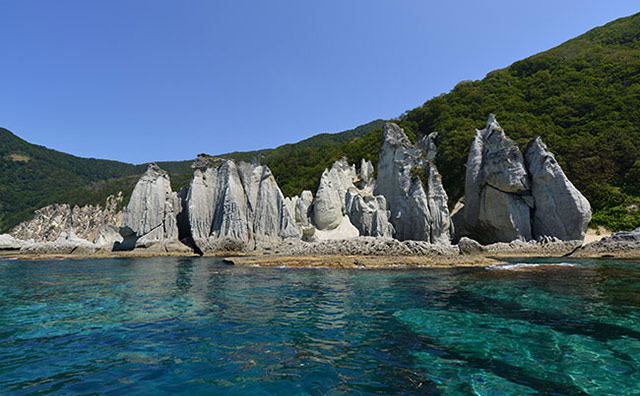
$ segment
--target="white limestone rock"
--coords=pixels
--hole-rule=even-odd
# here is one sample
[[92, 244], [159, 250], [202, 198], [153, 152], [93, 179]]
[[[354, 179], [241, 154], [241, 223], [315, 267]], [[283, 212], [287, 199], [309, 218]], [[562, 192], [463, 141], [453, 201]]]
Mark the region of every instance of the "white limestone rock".
[[0, 234], [0, 250], [18, 250], [23, 246], [25, 245], [25, 242], [21, 240], [15, 239], [12, 235], [8, 234]]
[[124, 212], [118, 208], [123, 199], [122, 192], [109, 196], [105, 201], [104, 205], [71, 206], [67, 204], [52, 204], [37, 210], [32, 219], [19, 224], [12, 230], [11, 235], [20, 240], [32, 240], [39, 242], [56, 241], [62, 232], [67, 232], [71, 226], [78, 236], [91, 242], [96, 241], [101, 228], [109, 224], [120, 227]]
[[254, 249], [258, 243], [268, 243], [290, 238], [300, 238], [301, 234], [295, 225], [293, 217], [269, 167], [241, 162], [237, 164], [230, 160], [223, 160], [201, 155], [194, 164], [194, 176], [186, 198], [191, 235], [196, 246], [203, 252], [218, 250], [243, 250]]
[[389, 221], [389, 217], [390, 213], [387, 209], [386, 199], [382, 195], [374, 196], [371, 194], [363, 194], [357, 189], [353, 187], [347, 190], [346, 197], [346, 212], [351, 222], [358, 230], [360, 236], [369, 236], [390, 238], [393, 237], [394, 231], [393, 227]]
[[67, 232], [61, 232], [56, 241], [37, 242], [24, 244], [20, 250], [20, 254], [33, 255], [70, 255], [74, 254], [79, 255], [91, 255], [96, 253], [100, 248], [99, 246], [84, 239], [77, 236], [71, 226]]
[[330, 169], [325, 169], [322, 175], [319, 186], [317, 190], [313, 210], [313, 218], [315, 226], [320, 230], [330, 230], [336, 228], [341, 224], [345, 210], [345, 199], [348, 188], [354, 186], [353, 182], [356, 176], [356, 171], [355, 166], [349, 165], [344, 157], [340, 160], [335, 162]]
[[[426, 159], [425, 154], [413, 146], [404, 132], [400, 127], [392, 123], [387, 123], [384, 128], [383, 143], [379, 154], [378, 171], [375, 192], [385, 197], [391, 213], [390, 219], [395, 231], [395, 238], [402, 240], [428, 241], [435, 244], [450, 245], [450, 223], [446, 192], [442, 186], [440, 177], [434, 165]], [[426, 180], [422, 180], [413, 173], [418, 169]]]
[[136, 184], [126, 209], [122, 223], [121, 233], [125, 240], [125, 245], [129, 239], [134, 247], [149, 247], [154, 244], [164, 241], [177, 241], [178, 235], [177, 215], [182, 211], [182, 205], [176, 193], [172, 191], [168, 173], [152, 163], [148, 167], [145, 173]]
[[587, 199], [580, 193], [566, 176], [557, 162], [553, 154], [549, 152], [541, 137], [537, 137], [526, 146], [524, 158], [531, 178], [532, 190], [535, 206], [532, 228], [534, 238], [549, 236], [555, 237], [565, 241], [572, 240], [584, 240], [587, 227], [591, 219], [591, 208]]
[[465, 209], [464, 214], [465, 226], [480, 243], [509, 242], [515, 239], [532, 240], [530, 214], [534, 202], [530, 194], [530, 185], [523, 157], [514, 141], [508, 138], [496, 120], [494, 115], [490, 115], [486, 128], [480, 131], [476, 130], [476, 134], [472, 142], [468, 158], [465, 186]]

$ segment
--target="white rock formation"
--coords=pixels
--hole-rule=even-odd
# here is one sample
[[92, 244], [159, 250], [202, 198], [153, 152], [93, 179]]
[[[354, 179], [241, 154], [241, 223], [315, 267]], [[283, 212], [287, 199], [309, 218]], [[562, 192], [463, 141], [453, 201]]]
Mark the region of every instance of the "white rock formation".
[[8, 234], [0, 234], [0, 250], [19, 250], [25, 243], [24, 241], [14, 238], [12, 235]]
[[507, 137], [492, 113], [489, 117], [486, 128], [476, 132], [468, 157], [465, 189], [464, 226], [466, 232], [480, 242], [485, 244], [515, 241], [546, 240], [570, 241], [583, 240], [591, 215], [589, 202], [570, 182], [539, 136], [529, 143], [523, 157], [515, 143]]
[[230, 249], [235, 250], [253, 248], [259, 243], [274, 242], [289, 238], [300, 238], [300, 232], [295, 226], [293, 217], [275, 180], [268, 167], [240, 162], [237, 166], [232, 160], [220, 160], [202, 154], [194, 164], [194, 176], [186, 198], [191, 235], [197, 247], [203, 252], [221, 249]]
[[123, 199], [122, 193], [107, 197], [104, 207], [100, 205], [72, 206], [65, 204], [53, 204], [37, 210], [32, 219], [19, 224], [12, 230], [11, 235], [20, 240], [31, 240], [38, 242], [56, 241], [62, 233], [66, 233], [71, 226], [79, 237], [92, 242], [96, 241], [102, 228], [108, 223], [120, 227], [124, 211], [117, 209]]
[[530, 211], [533, 206], [533, 199], [530, 194], [530, 185], [523, 157], [514, 141], [508, 138], [496, 120], [494, 115], [490, 115], [485, 129], [476, 131], [468, 157], [465, 187], [465, 205], [464, 210], [465, 226], [480, 243], [507, 242], [517, 239], [528, 240], [532, 238], [531, 230]]
[[129, 239], [135, 247], [147, 247], [160, 242], [177, 242], [178, 236], [177, 216], [182, 211], [181, 203], [176, 193], [172, 191], [169, 174], [152, 163], [148, 167], [145, 173], [136, 184], [126, 209], [122, 223], [121, 233], [125, 240], [125, 245]]
[[325, 169], [321, 177], [320, 183], [317, 190], [313, 210], [313, 218], [315, 226], [320, 230], [329, 230], [334, 229], [340, 225], [343, 220], [345, 212], [345, 199], [347, 190], [354, 185], [353, 182], [356, 175], [356, 170], [354, 165], [349, 165], [344, 157], [340, 160], [335, 162], [330, 169]]
[[373, 195], [374, 183], [373, 177], [374, 169], [370, 161], [361, 160], [360, 172], [356, 172], [355, 165], [349, 165], [346, 159], [342, 158], [323, 172], [312, 209], [313, 215], [313, 223], [318, 231], [314, 233], [305, 230], [305, 235], [313, 234], [313, 240], [353, 238], [359, 236], [371, 236], [392, 237], [394, 231], [388, 219], [389, 215], [384, 197]]
[[425, 154], [412, 145], [405, 133], [400, 127], [392, 123], [387, 123], [384, 128], [383, 143], [379, 155], [378, 172], [375, 193], [384, 196], [391, 211], [390, 221], [395, 229], [395, 238], [402, 240], [410, 240], [425, 241], [437, 244], [450, 245], [450, 223], [446, 192], [442, 186], [440, 177], [434, 165], [426, 159]]
[[565, 241], [572, 240], [583, 240], [588, 225], [591, 219], [591, 210], [589, 202], [575, 187], [568, 179], [552, 154], [539, 136], [527, 145], [524, 156], [531, 179], [531, 190], [535, 204], [532, 228], [532, 233], [534, 238], [549, 236], [555, 237]]

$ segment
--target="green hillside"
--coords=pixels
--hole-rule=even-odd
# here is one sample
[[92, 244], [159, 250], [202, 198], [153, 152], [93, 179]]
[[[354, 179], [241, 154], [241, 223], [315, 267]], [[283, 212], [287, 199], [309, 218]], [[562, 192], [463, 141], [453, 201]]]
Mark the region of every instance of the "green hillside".
[[452, 203], [464, 194], [465, 163], [474, 128], [482, 129], [489, 113], [495, 113], [508, 135], [521, 145], [537, 135], [541, 135], [571, 180], [589, 199], [595, 211], [593, 224], [602, 224], [614, 229], [627, 229], [640, 225], [640, 98], [640, 13], [594, 29], [553, 49], [514, 63], [507, 68], [491, 72], [483, 80], [458, 84], [450, 93], [431, 99], [421, 106], [405, 113], [401, 118], [401, 126], [413, 130], [418, 136], [439, 130], [438, 165]]
[[55, 202], [57, 196], [67, 191], [90, 183], [94, 181], [134, 174], [136, 171], [133, 165], [114, 161], [80, 158], [28, 143], [5, 129], [0, 128], [0, 232], [5, 232], [22, 220], [30, 218], [33, 210], [50, 203]]

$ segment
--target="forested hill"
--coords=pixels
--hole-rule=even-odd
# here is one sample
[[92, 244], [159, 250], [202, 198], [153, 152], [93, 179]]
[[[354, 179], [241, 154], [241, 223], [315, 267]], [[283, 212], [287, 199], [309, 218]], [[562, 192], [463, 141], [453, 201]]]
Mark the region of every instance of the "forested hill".
[[490, 72], [483, 80], [459, 83], [450, 93], [429, 100], [423, 105], [407, 112], [401, 118], [401, 125], [420, 135], [440, 130], [438, 145], [438, 163], [445, 187], [451, 199], [456, 200], [464, 194], [465, 163], [475, 128], [483, 128], [489, 113], [495, 113], [508, 135], [522, 145], [537, 135], [541, 135], [571, 180], [587, 197], [596, 211], [595, 222], [602, 222], [613, 228], [629, 228], [640, 225], [640, 102], [640, 13], [594, 29], [555, 48], [514, 63], [507, 68]]
[[136, 166], [115, 161], [80, 158], [26, 142], [5, 129], [0, 128], [0, 231], [4, 232], [10, 227], [29, 217], [34, 209], [56, 201], [56, 197], [65, 192], [78, 187], [95, 181], [124, 176], [136, 173]]

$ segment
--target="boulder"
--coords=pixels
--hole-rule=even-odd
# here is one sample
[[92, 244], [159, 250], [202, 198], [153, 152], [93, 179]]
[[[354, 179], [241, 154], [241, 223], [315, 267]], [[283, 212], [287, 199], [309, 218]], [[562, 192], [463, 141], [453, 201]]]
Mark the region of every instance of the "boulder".
[[395, 230], [395, 238], [402, 240], [412, 240], [425, 241], [437, 244], [450, 245], [450, 223], [446, 192], [442, 186], [441, 179], [434, 164], [426, 158], [425, 154], [412, 145], [405, 133], [400, 127], [392, 123], [385, 123], [383, 135], [383, 142], [379, 155], [378, 172], [376, 182], [375, 193], [384, 196], [391, 211], [390, 220]]
[[561, 240], [583, 240], [589, 223], [591, 219], [591, 209], [588, 200], [580, 193], [566, 176], [557, 162], [553, 154], [549, 152], [541, 137], [537, 137], [526, 146], [524, 157], [531, 179], [531, 190], [535, 204], [532, 228], [534, 238], [549, 236], [555, 237]]
[[480, 254], [486, 251], [486, 249], [476, 241], [472, 239], [466, 237], [462, 237], [458, 242], [458, 246], [460, 254], [467, 255]]
[[166, 241], [177, 241], [179, 236], [177, 218], [182, 209], [181, 202], [176, 193], [172, 191], [169, 174], [153, 163], [148, 166], [145, 173], [138, 181], [133, 191], [125, 212], [120, 231], [125, 240], [124, 242], [125, 248], [144, 247], [149, 247], [154, 244]]

